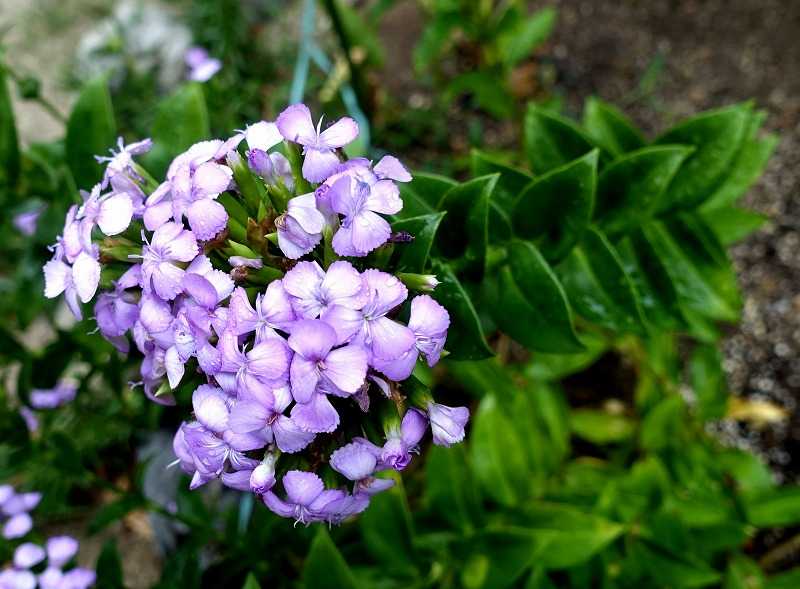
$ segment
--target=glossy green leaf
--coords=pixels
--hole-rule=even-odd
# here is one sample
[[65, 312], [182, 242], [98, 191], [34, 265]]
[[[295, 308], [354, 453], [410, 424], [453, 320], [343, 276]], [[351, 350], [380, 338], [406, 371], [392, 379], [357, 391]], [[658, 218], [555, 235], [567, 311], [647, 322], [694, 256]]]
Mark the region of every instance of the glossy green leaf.
[[605, 411], [585, 409], [571, 411], [570, 418], [570, 423], [573, 433], [579, 437], [599, 445], [615, 443], [630, 439], [635, 431], [635, 422], [623, 415], [610, 413]]
[[121, 558], [117, 549], [116, 541], [113, 538], [108, 540], [104, 543], [95, 567], [97, 578], [95, 585], [96, 589], [124, 589], [123, 574]]
[[681, 165], [693, 149], [689, 147], [665, 145], [649, 147], [628, 153], [616, 160], [605, 169], [598, 179], [594, 217], [603, 228], [610, 233], [625, 231], [640, 224], [653, 214], [662, 196]]
[[155, 174], [159, 175], [164, 173], [171, 160], [197, 142], [208, 139], [210, 135], [209, 118], [204, 93], [201, 85], [197, 83], [190, 83], [181, 87], [158, 105], [152, 132], [154, 146], [143, 160], [146, 166]]
[[556, 21], [557, 11], [551, 7], [546, 7], [529, 16], [523, 16], [516, 25], [505, 32], [497, 38], [498, 49], [502, 59], [507, 65], [512, 66], [526, 58], [540, 45], [548, 38], [552, 31]]
[[603, 337], [584, 332], [580, 337], [582, 343], [586, 348], [585, 352], [569, 354], [553, 354], [539, 353], [535, 354], [524, 368], [524, 374], [532, 379], [540, 381], [555, 381], [588, 368], [607, 350], [608, 345]]
[[425, 498], [427, 506], [436, 514], [455, 528], [461, 530], [472, 529], [480, 513], [479, 493], [475, 482], [472, 478], [471, 464], [464, 443], [450, 448], [433, 446], [426, 455], [425, 467], [426, 475]]
[[533, 180], [533, 176], [524, 171], [505, 164], [495, 159], [490, 155], [474, 149], [471, 153], [471, 167], [473, 176], [481, 176], [498, 173], [500, 174], [493, 195], [493, 200], [505, 210], [510, 211], [518, 197]]
[[563, 289], [551, 268], [532, 244], [525, 242], [515, 242], [511, 255], [511, 266], [500, 269], [498, 284], [485, 284], [486, 288], [494, 287], [494, 294], [489, 305], [489, 310], [500, 329], [529, 349], [552, 353], [576, 353], [584, 349], [574, 330], [571, 310]]
[[792, 486], [785, 486], [758, 490], [745, 495], [745, 509], [749, 523], [758, 527], [782, 527], [800, 524], [800, 487]]
[[444, 194], [452, 188], [458, 185], [456, 181], [441, 175], [418, 172], [414, 172], [412, 182], [399, 184], [403, 201], [403, 210], [396, 216], [403, 218], [419, 216], [436, 212]]
[[440, 283], [431, 295], [449, 311], [451, 322], [445, 347], [449, 354], [449, 358], [453, 360], [478, 360], [490, 357], [492, 352], [483, 334], [481, 323], [472, 301], [459, 280], [448, 265], [437, 261], [431, 266]]
[[745, 135], [750, 118], [752, 108], [750, 104], [740, 104], [731, 107], [707, 112], [687, 120], [662, 135], [656, 140], [656, 144], [678, 144], [692, 146], [696, 148], [677, 173], [659, 204], [659, 210], [696, 207], [707, 199], [734, 160]]
[[583, 130], [570, 120], [555, 114], [535, 105], [531, 104], [528, 108], [524, 122], [524, 145], [525, 153], [531, 168], [536, 174], [542, 174], [559, 167], [585, 155], [595, 148], [595, 144]]
[[591, 97], [587, 99], [583, 114], [583, 126], [591, 137], [599, 144], [615, 156], [643, 148], [646, 143], [646, 139], [630, 120], [615, 107], [595, 97]]
[[313, 540], [303, 568], [303, 584], [306, 589], [355, 589], [359, 586], [352, 572], [331, 538], [324, 526], [318, 526], [317, 532]]
[[391, 489], [377, 495], [371, 500], [369, 509], [359, 517], [359, 523], [365, 547], [377, 560], [381, 561], [386, 569], [412, 574], [416, 572], [414, 557], [412, 519], [402, 482], [399, 477], [395, 477], [396, 485]]
[[10, 187], [16, 184], [20, 169], [20, 157], [18, 140], [14, 115], [4, 67], [0, 63], [0, 190], [6, 187]]
[[771, 156], [778, 144], [779, 140], [775, 134], [768, 134], [761, 138], [757, 136], [764, 119], [764, 113], [755, 113], [750, 119], [745, 139], [742, 143], [736, 156], [719, 185], [703, 204], [702, 210], [717, 210], [733, 203], [741, 197], [751, 187], [764, 171]]
[[562, 569], [575, 566], [587, 561], [617, 538], [623, 531], [624, 527], [599, 516], [588, 514], [574, 507], [563, 504], [536, 502], [519, 511], [514, 518], [518, 526], [527, 528], [537, 539], [536, 564], [547, 569]]
[[406, 231], [415, 237], [411, 243], [395, 245], [395, 250], [397, 258], [397, 270], [407, 272], [422, 273], [426, 268], [429, 256], [437, 231], [445, 213], [432, 213], [426, 215], [401, 219], [392, 223], [393, 232]]
[[743, 239], [760, 228], [770, 219], [766, 216], [750, 210], [734, 207], [723, 207], [717, 209], [702, 211], [700, 215], [704, 222], [714, 233], [723, 246], [729, 246]]
[[636, 291], [624, 268], [621, 260], [615, 249], [602, 233], [591, 227], [586, 233], [583, 242], [574, 248], [570, 254], [556, 269], [567, 296], [577, 313], [598, 324], [619, 331], [642, 332], [644, 327], [644, 319]]
[[494, 174], [476, 178], [451, 188], [443, 195], [437, 208], [447, 213], [442, 222], [441, 229], [441, 238], [437, 245], [446, 256], [458, 259], [462, 267], [472, 269], [478, 273], [482, 272], [485, 265], [489, 238], [489, 211], [492, 194], [500, 175]]
[[116, 125], [106, 77], [102, 76], [89, 81], [82, 89], [68, 119], [65, 142], [66, 148], [66, 160], [78, 187], [88, 190], [102, 178], [103, 168], [95, 159], [95, 155], [108, 155], [109, 149], [114, 148], [116, 143]]
[[519, 196], [514, 206], [513, 213], [514, 229], [518, 237], [534, 240], [548, 260], [556, 260], [564, 257], [581, 238], [590, 221], [593, 209], [597, 177], [597, 151], [592, 151], [584, 156], [535, 179]]
[[481, 484], [486, 495], [503, 505], [511, 506], [519, 502], [527, 493], [527, 474], [525, 452], [521, 441], [511, 421], [503, 412], [494, 395], [487, 395], [482, 401], [473, 419], [470, 448], [472, 465], [477, 479]]
[[722, 365], [722, 358], [720, 352], [715, 346], [707, 345], [700, 345], [693, 351], [690, 363], [691, 379], [697, 402], [696, 409], [700, 419], [705, 420], [720, 419], [725, 415], [728, 401], [728, 392]]

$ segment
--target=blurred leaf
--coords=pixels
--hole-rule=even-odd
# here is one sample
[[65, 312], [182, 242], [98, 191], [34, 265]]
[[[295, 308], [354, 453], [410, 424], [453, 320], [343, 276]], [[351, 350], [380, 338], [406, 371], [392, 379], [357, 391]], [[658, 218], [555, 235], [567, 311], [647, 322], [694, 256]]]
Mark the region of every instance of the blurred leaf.
[[414, 48], [414, 60], [415, 68], [419, 71], [423, 71], [431, 67], [432, 64], [438, 62], [438, 56], [445, 48], [449, 41], [454, 30], [458, 24], [458, 15], [444, 14], [434, 19], [424, 30], [421, 38]]
[[550, 579], [543, 568], [535, 567], [531, 573], [523, 589], [556, 589], [556, 585]]
[[554, 381], [584, 370], [593, 364], [606, 350], [608, 346], [605, 340], [598, 336], [591, 336], [587, 334], [580, 334], [580, 339], [586, 348], [584, 352], [569, 354], [554, 354], [538, 353], [534, 355], [531, 360], [524, 368], [524, 374], [532, 379], [543, 381]]
[[107, 156], [109, 149], [115, 147], [116, 135], [116, 126], [111, 99], [107, 85], [107, 80], [103, 75], [85, 83], [68, 119], [66, 133], [66, 159], [78, 187], [89, 191], [101, 178], [104, 169], [95, 159], [96, 155]]
[[605, 169], [598, 179], [595, 214], [597, 221], [605, 230], [611, 233], [628, 230], [647, 220], [654, 212], [662, 195], [685, 159], [691, 152], [691, 148], [670, 145], [649, 147], [628, 153], [616, 160]]
[[98, 558], [96, 565], [97, 580], [95, 585], [96, 589], [124, 589], [122, 563], [116, 545], [116, 541], [112, 538], [105, 542]]
[[453, 360], [478, 360], [490, 357], [492, 353], [483, 334], [481, 324], [471, 299], [449, 266], [438, 261], [431, 266], [440, 283], [431, 295], [448, 310], [451, 320], [445, 347], [450, 354], [449, 358]]
[[[526, 529], [514, 526], [487, 528], [479, 533], [472, 542], [473, 554], [487, 561], [482, 575], [474, 580], [473, 587], [484, 589], [503, 589], [511, 586], [533, 564], [538, 544], [536, 536]], [[466, 578], [478, 576], [473, 574]]]
[[701, 345], [694, 350], [690, 363], [692, 385], [697, 399], [697, 410], [699, 418], [705, 421], [722, 418], [726, 413], [728, 394], [722, 363], [722, 357], [716, 346]]
[[11, 187], [16, 184], [20, 169], [20, 155], [15, 121], [4, 66], [0, 63], [0, 191], [7, 187]]
[[635, 430], [635, 423], [623, 415], [614, 414], [602, 411], [587, 409], [580, 409], [571, 411], [570, 418], [570, 424], [574, 434], [595, 444], [601, 445], [620, 442], [630, 438]]
[[455, 77], [446, 87], [446, 96], [450, 102], [465, 94], [471, 95], [477, 107], [498, 118], [508, 118], [514, 113], [514, 101], [499, 78], [499, 72], [478, 70], [464, 73]]
[[473, 469], [486, 494], [502, 505], [511, 506], [519, 502], [527, 494], [527, 471], [522, 443], [513, 425], [500, 408], [494, 395], [487, 395], [482, 401], [473, 420], [470, 449]]
[[617, 252], [605, 236], [596, 229], [590, 228], [585, 234], [583, 242], [574, 248], [567, 258], [555, 269], [570, 301], [577, 313], [602, 326], [624, 332], [629, 331], [641, 333], [643, 329], [644, 319], [636, 291], [624, 268]]
[[442, 222], [441, 238], [437, 244], [446, 256], [459, 259], [459, 263], [467, 265], [481, 273], [485, 265], [489, 235], [489, 203], [499, 175], [495, 174], [477, 178], [451, 188], [443, 196], [437, 208], [447, 213]]
[[729, 562], [725, 575], [723, 585], [723, 589], [763, 589], [765, 581], [763, 573], [756, 562], [748, 558], [743, 555], [735, 554]]
[[659, 206], [659, 210], [694, 207], [702, 203], [713, 193], [713, 189], [733, 162], [745, 135], [752, 112], [752, 107], [748, 102], [718, 110], [708, 111], [681, 123], [656, 139], [655, 144], [680, 144], [693, 146], [697, 149], [687, 159], [673, 179]]
[[372, 67], [382, 67], [384, 59], [384, 50], [376, 33], [377, 29], [369, 23], [364, 20], [358, 10], [342, 0], [335, 0], [336, 8], [341, 18], [345, 33], [349, 39], [351, 50], [363, 50], [367, 57], [358, 64]]
[[723, 246], [730, 246], [746, 237], [763, 226], [770, 218], [754, 211], [733, 207], [723, 207], [701, 212], [701, 217]]
[[122, 519], [130, 512], [140, 508], [145, 504], [144, 498], [137, 494], [127, 494], [116, 500], [101, 507], [95, 514], [88, 526], [89, 532], [93, 534], [102, 530], [113, 523]]
[[633, 557], [639, 560], [640, 566], [650, 574], [652, 579], [665, 586], [680, 587], [703, 587], [719, 582], [721, 575], [705, 563], [693, 559], [689, 556], [675, 554], [651, 542], [643, 540], [632, 545]]
[[583, 114], [583, 126], [591, 137], [613, 155], [616, 156], [642, 148], [646, 145], [646, 139], [638, 129], [615, 107], [595, 97], [588, 97]]
[[796, 589], [800, 584], [800, 567], [796, 567], [788, 571], [771, 576], [767, 578], [764, 585], [764, 589]]
[[684, 428], [685, 417], [684, 412], [685, 404], [682, 398], [675, 393], [663, 400], [646, 414], [641, 426], [641, 444], [643, 448], [653, 451], [660, 450], [668, 446], [675, 446], [680, 444], [679, 432]]
[[326, 529], [322, 526], [318, 526], [318, 530], [313, 540], [303, 568], [303, 585], [308, 589], [354, 589], [358, 587], [355, 577], [330, 537]]
[[397, 232], [404, 231], [414, 236], [414, 240], [407, 244], [398, 244], [394, 247], [397, 254], [397, 270], [418, 273], [423, 273], [427, 265], [428, 257], [440, 224], [446, 213], [432, 213], [426, 215], [403, 218], [392, 223], [392, 229]]
[[533, 350], [554, 353], [568, 353], [579, 352], [584, 349], [574, 330], [571, 309], [562, 287], [549, 265], [533, 244], [521, 241], [514, 241], [509, 250], [510, 267], [502, 268], [497, 289], [497, 300], [491, 304], [489, 309], [500, 328], [520, 343]]
[[261, 587], [253, 573], [249, 573], [247, 577], [243, 586], [242, 589], [261, 589]]
[[529, 16], [524, 16], [520, 18], [516, 26], [504, 32], [497, 39], [498, 48], [502, 59], [506, 64], [512, 66], [530, 56], [536, 48], [547, 40], [553, 30], [557, 16], [557, 11], [551, 7], [546, 7]]
[[411, 515], [400, 476], [395, 478], [396, 483], [393, 488], [372, 498], [369, 509], [360, 516], [359, 523], [365, 547], [377, 560], [382, 562], [384, 569], [416, 576], [415, 554], [413, 547], [413, 532]]
[[585, 155], [595, 148], [593, 141], [572, 121], [547, 111], [531, 103], [526, 113], [524, 124], [524, 150], [531, 168], [536, 174], [541, 174], [567, 164], [572, 161]]
[[756, 491], [774, 486], [773, 475], [767, 466], [757, 457], [748, 451], [730, 448], [720, 454], [717, 459], [722, 469], [731, 475], [736, 481], [739, 488], [746, 492]]
[[450, 448], [433, 446], [426, 455], [425, 468], [426, 475], [425, 496], [426, 502], [430, 510], [459, 530], [467, 530], [473, 528], [476, 515], [480, 513], [480, 506], [475, 482], [471, 479], [472, 471], [464, 443]]
[[513, 213], [514, 229], [518, 237], [534, 240], [548, 260], [557, 260], [566, 256], [574, 245], [580, 240], [591, 218], [594, 201], [597, 176], [597, 151], [592, 151], [584, 156], [535, 179], [519, 196], [514, 206]]

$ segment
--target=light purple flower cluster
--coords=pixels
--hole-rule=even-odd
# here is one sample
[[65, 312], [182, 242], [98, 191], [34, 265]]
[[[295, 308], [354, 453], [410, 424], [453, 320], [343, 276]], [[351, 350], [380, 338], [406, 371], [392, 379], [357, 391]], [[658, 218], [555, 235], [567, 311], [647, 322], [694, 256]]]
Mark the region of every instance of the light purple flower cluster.
[[[77, 540], [68, 536], [54, 536], [47, 540], [44, 547], [31, 542], [23, 542], [16, 547], [12, 563], [0, 572], [0, 589], [87, 589], [95, 583], [96, 576], [94, 571], [79, 567], [65, 569], [78, 553], [79, 544]], [[8, 518], [3, 527], [3, 536], [10, 540], [18, 539], [28, 534], [32, 528], [32, 521], [28, 512], [34, 509], [41, 500], [41, 494], [36, 492], [17, 493], [12, 485], [0, 485], [0, 511], [4, 517]]]
[[[132, 158], [149, 147], [149, 141], [123, 146], [109, 158], [104, 181], [85, 196], [84, 206], [72, 209], [45, 271], [47, 297], [65, 293], [69, 306], [80, 317], [80, 303], [93, 299], [103, 272], [108, 286], [97, 298], [94, 311], [100, 333], [122, 352], [128, 352], [131, 339], [142, 356], [141, 380], [146, 396], [161, 404], [175, 404], [175, 391], [192, 390], [193, 421], [183, 423], [174, 438], [174, 450], [194, 489], [216, 478], [229, 487], [258, 494], [273, 512], [303, 522], [337, 522], [366, 508], [370, 496], [391, 486], [393, 480], [374, 477], [380, 471], [405, 468], [428, 427], [436, 444], [447, 445], [462, 441], [469, 411], [436, 404], [427, 390], [407, 381], [421, 359], [432, 367], [442, 356], [450, 320], [448, 312], [427, 293], [409, 299], [409, 288], [385, 267], [364, 269], [362, 258], [379, 248], [391, 248], [391, 227], [384, 215], [399, 213], [403, 204], [396, 182], [409, 182], [412, 176], [396, 158], [387, 155], [374, 165], [364, 158], [345, 160], [341, 148], [358, 136], [357, 124], [346, 116], [322, 131], [304, 104], [289, 106], [274, 122], [258, 122], [225, 141], [202, 141], [174, 159], [162, 184], [153, 180]], [[380, 444], [361, 436], [384, 429]], [[418, 276], [428, 291], [437, 284], [431, 276]], [[326, 490], [321, 477], [341, 483]], [[286, 499], [273, 491], [279, 479]]]

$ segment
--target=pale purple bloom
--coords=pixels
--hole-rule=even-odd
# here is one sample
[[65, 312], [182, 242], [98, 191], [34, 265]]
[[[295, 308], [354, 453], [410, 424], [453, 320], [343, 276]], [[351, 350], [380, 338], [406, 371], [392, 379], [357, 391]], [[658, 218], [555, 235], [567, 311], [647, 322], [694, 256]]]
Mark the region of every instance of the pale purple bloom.
[[221, 433], [228, 429], [228, 425], [230, 414], [230, 398], [220, 389], [211, 385], [202, 385], [193, 392], [192, 399], [192, 404], [195, 416], [198, 422], [210, 430], [217, 433]]
[[45, 549], [40, 546], [29, 542], [25, 543], [21, 544], [15, 549], [13, 560], [14, 566], [20, 569], [29, 569], [43, 561], [46, 555]]
[[218, 347], [221, 353], [221, 371], [235, 375], [237, 386], [241, 391], [253, 391], [261, 384], [272, 385], [285, 379], [288, 369], [291, 354], [283, 338], [268, 338], [256, 344], [249, 350], [240, 348], [237, 342], [237, 337], [231, 330], [222, 334]]
[[59, 589], [87, 589], [96, 583], [96, 575], [95, 571], [79, 567], [77, 567], [63, 574]]
[[270, 490], [274, 485], [276, 481], [275, 476], [275, 467], [276, 459], [273, 454], [268, 454], [261, 463], [252, 471], [249, 483], [251, 491], [258, 494], [263, 494]]
[[354, 490], [355, 495], [363, 494], [372, 495], [390, 488], [394, 485], [394, 480], [377, 478], [372, 476], [378, 468], [377, 458], [368, 447], [356, 441], [339, 448], [331, 454], [330, 463], [332, 468], [350, 480], [356, 483]]
[[465, 407], [450, 407], [436, 403], [430, 401], [427, 408], [434, 444], [442, 446], [450, 446], [451, 444], [461, 442], [464, 438], [465, 433], [464, 429], [469, 417], [469, 410]]
[[82, 190], [84, 202], [78, 211], [77, 217], [80, 221], [80, 230], [82, 235], [90, 236], [93, 228], [96, 224], [104, 235], [110, 236], [120, 234], [128, 228], [132, 220], [134, 212], [134, 202], [127, 193], [110, 192], [105, 195], [101, 194], [101, 185], [97, 183], [89, 194]]
[[51, 389], [32, 389], [30, 393], [30, 403], [33, 408], [38, 409], [53, 409], [69, 402], [73, 400], [77, 392], [77, 386], [71, 383], [61, 382]]
[[193, 475], [190, 488], [194, 489], [213, 479], [221, 476], [228, 466], [234, 471], [256, 468], [259, 462], [247, 457], [243, 452], [263, 447], [263, 441], [253, 436], [241, 436], [229, 435], [226, 430], [221, 437], [198, 422], [182, 424], [173, 442], [173, 447], [185, 472]]
[[175, 262], [190, 262], [198, 255], [199, 249], [194, 234], [177, 223], [169, 222], [156, 229], [149, 244], [143, 246], [142, 276], [144, 292], [154, 291], [161, 299], [172, 300], [183, 290], [182, 282], [185, 271]]
[[131, 266], [119, 280], [114, 283], [114, 290], [101, 293], [94, 307], [95, 317], [101, 334], [115, 346], [121, 353], [127, 353], [129, 348], [128, 340], [123, 335], [133, 327], [139, 317], [139, 307], [137, 296], [127, 290], [139, 286], [141, 282], [141, 265]]
[[391, 234], [391, 228], [388, 222], [378, 214], [394, 214], [402, 210], [402, 200], [396, 185], [388, 180], [381, 180], [372, 185], [357, 180], [348, 175], [344, 175], [330, 187], [327, 194], [332, 210], [343, 216], [340, 227], [334, 236], [332, 245], [337, 254], [345, 256], [364, 256], [386, 242]]
[[289, 191], [294, 191], [294, 180], [289, 162], [284, 155], [278, 152], [272, 153], [268, 153], [264, 150], [256, 148], [251, 148], [246, 154], [248, 165], [253, 172], [259, 176], [268, 184], [277, 184], [281, 181]]
[[184, 291], [195, 300], [198, 304], [207, 309], [214, 309], [223, 300], [230, 296], [235, 286], [233, 281], [227, 273], [220, 270], [214, 269], [208, 257], [201, 254], [195, 258], [187, 268], [183, 280]]
[[395, 276], [370, 268], [362, 274], [368, 298], [366, 303], [361, 310], [361, 320], [357, 331], [352, 341], [361, 345], [371, 353], [371, 363], [396, 359], [415, 346], [416, 340], [413, 332], [407, 327], [389, 318], [387, 314], [400, 305], [407, 298], [407, 288]]
[[12, 516], [4, 523], [2, 533], [3, 537], [7, 539], [16, 539], [24, 536], [33, 528], [33, 523], [29, 514], [23, 512]]
[[334, 327], [337, 335], [337, 343], [344, 343], [361, 327], [362, 317], [360, 310], [366, 301], [364, 286], [361, 276], [349, 262], [343, 261], [333, 262], [326, 272], [315, 262], [303, 262], [299, 263], [283, 277], [284, 290], [291, 296], [292, 305], [299, 317], [311, 319], [320, 318]]
[[287, 211], [275, 220], [277, 230], [279, 247], [286, 256], [291, 259], [297, 259], [312, 251], [322, 239], [322, 232], [325, 226], [325, 217], [316, 209], [316, 195], [312, 192], [290, 199], [287, 206]]
[[49, 538], [46, 543], [46, 549], [49, 567], [56, 567], [61, 568], [71, 560], [77, 554], [79, 546], [78, 541], [70, 536], [63, 535]]
[[80, 251], [71, 267], [59, 257], [55, 257], [44, 265], [45, 285], [44, 295], [48, 298], [54, 298], [64, 293], [66, 301], [75, 318], [82, 319], [82, 314], [80, 302], [87, 303], [94, 297], [100, 280], [100, 264], [96, 258], [84, 251]]
[[407, 410], [400, 425], [399, 429], [388, 430], [385, 444], [381, 448], [362, 438], [356, 438], [356, 441], [364, 445], [373, 453], [377, 460], [377, 469], [381, 470], [389, 468], [400, 471], [407, 467], [411, 460], [411, 454], [417, 452], [417, 447], [428, 426], [428, 422], [424, 414], [415, 408]]
[[287, 496], [286, 500], [281, 500], [271, 490], [264, 494], [263, 499], [268, 508], [278, 515], [295, 519], [299, 523], [307, 524], [316, 521], [325, 521], [329, 514], [328, 508], [332, 503], [346, 498], [346, 494], [339, 490], [326, 490], [321, 479], [315, 473], [291, 470], [282, 478], [282, 483]]
[[298, 452], [307, 446], [315, 437], [315, 433], [305, 431], [298, 426], [292, 418], [282, 415], [293, 399], [287, 386], [271, 390], [267, 387], [261, 386], [246, 394], [236, 403], [231, 412], [230, 427], [233, 432], [245, 434], [247, 433], [262, 436], [267, 443], [275, 443], [281, 451], [289, 453]]
[[388, 361], [377, 358], [374, 363], [375, 368], [382, 372], [391, 379], [399, 381], [408, 378], [413, 370], [420, 353], [424, 356], [431, 367], [438, 362], [447, 337], [447, 332], [450, 322], [448, 311], [428, 295], [421, 295], [414, 298], [411, 303], [411, 311], [408, 326], [415, 336], [416, 345], [395, 359]]
[[27, 428], [29, 432], [33, 433], [39, 430], [39, 420], [35, 412], [26, 406], [20, 406], [19, 411], [20, 415], [24, 421]]
[[358, 135], [358, 125], [354, 120], [348, 117], [343, 117], [323, 131], [320, 130], [322, 118], [315, 129], [308, 107], [303, 104], [296, 104], [288, 107], [280, 114], [276, 122], [278, 128], [285, 139], [303, 145], [305, 156], [302, 171], [304, 178], [311, 182], [321, 182], [334, 172], [339, 164], [339, 159], [334, 150], [342, 147], [353, 141]]
[[208, 81], [222, 69], [222, 62], [218, 59], [211, 57], [205, 48], [194, 46], [187, 50], [184, 57], [186, 65], [189, 69], [187, 76], [190, 81], [204, 82]]
[[396, 157], [389, 155], [385, 155], [378, 163], [374, 165], [373, 170], [378, 179], [387, 179], [402, 182], [411, 182], [412, 176], [405, 167]]
[[26, 236], [31, 236], [35, 233], [38, 226], [38, 220], [46, 208], [46, 205], [39, 205], [34, 209], [21, 212], [16, 214], [13, 218], [13, 225], [19, 232]]
[[117, 144], [118, 151], [110, 150], [112, 156], [94, 156], [98, 163], [107, 163], [101, 187], [106, 188], [110, 181], [113, 185], [116, 176], [139, 179], [139, 177], [133, 167], [134, 163], [133, 156], [140, 155], [148, 152], [152, 147], [153, 143], [151, 139], [147, 138], [140, 141], [125, 145], [122, 137], [118, 137]]
[[270, 337], [279, 337], [275, 330], [288, 331], [295, 318], [295, 314], [288, 296], [281, 281], [276, 280], [270, 283], [264, 293], [259, 293], [256, 298], [255, 305], [251, 305], [245, 290], [240, 287], [233, 291], [229, 305], [229, 325], [236, 335], [244, 335], [255, 331], [255, 338], [256, 344]]
[[228, 262], [232, 267], [237, 268], [251, 268], [257, 270], [263, 268], [263, 263], [262, 259], [258, 258], [249, 258], [242, 256], [232, 256], [228, 258]]
[[27, 570], [9, 569], [5, 569], [0, 574], [0, 589], [35, 589], [37, 583], [35, 575]]

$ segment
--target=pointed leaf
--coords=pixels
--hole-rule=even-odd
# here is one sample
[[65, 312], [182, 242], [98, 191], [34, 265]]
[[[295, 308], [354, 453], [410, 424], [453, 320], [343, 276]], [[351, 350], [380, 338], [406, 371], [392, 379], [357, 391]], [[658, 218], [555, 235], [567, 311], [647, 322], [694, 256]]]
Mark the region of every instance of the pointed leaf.
[[514, 229], [518, 237], [534, 240], [548, 260], [556, 260], [564, 257], [581, 238], [591, 218], [594, 202], [597, 177], [597, 151], [592, 151], [584, 156], [535, 179], [519, 196], [514, 206], [513, 213]]
[[242, 589], [262, 589], [257, 579], [253, 573], [249, 573], [247, 577], [243, 586]]
[[524, 148], [531, 169], [537, 174], [541, 174], [564, 165], [586, 154], [595, 148], [595, 144], [583, 130], [570, 120], [555, 114], [535, 105], [530, 104], [526, 113], [524, 124]]
[[401, 477], [395, 476], [396, 483], [393, 488], [372, 498], [369, 509], [359, 517], [359, 523], [366, 549], [378, 560], [382, 562], [384, 568], [412, 575], [416, 575], [416, 566], [414, 560], [413, 531], [411, 516]]
[[452, 188], [458, 185], [456, 181], [441, 175], [419, 172], [414, 172], [412, 182], [399, 184], [403, 203], [403, 210], [396, 216], [400, 218], [406, 218], [435, 213], [444, 194]]
[[752, 112], [751, 104], [741, 104], [726, 108], [707, 112], [687, 120], [665, 133], [656, 140], [655, 144], [679, 144], [692, 146], [696, 148], [677, 173], [658, 206], [661, 211], [677, 208], [690, 208], [698, 206], [708, 198], [733, 161], [745, 136]]
[[355, 589], [359, 586], [352, 572], [323, 525], [319, 527], [312, 543], [303, 568], [303, 583], [306, 589]]
[[626, 154], [609, 165], [598, 178], [596, 202], [594, 216], [598, 223], [609, 233], [620, 232], [636, 226], [652, 215], [656, 209], [660, 199], [683, 162], [691, 152], [693, 148], [681, 146], [655, 146], [642, 149]]
[[113, 538], [106, 541], [103, 546], [99, 556], [95, 567], [97, 578], [96, 584], [93, 586], [99, 589], [124, 589], [122, 562], [116, 546], [116, 542]]
[[517, 25], [509, 29], [497, 38], [497, 43], [501, 58], [507, 66], [512, 66], [520, 61], [529, 57], [531, 53], [549, 37], [554, 27], [558, 11], [551, 7], [546, 7], [529, 16], [524, 16], [519, 19]]
[[20, 168], [20, 155], [15, 120], [4, 67], [0, 63], [0, 190], [16, 185]]
[[700, 345], [693, 351], [690, 363], [691, 380], [697, 401], [696, 409], [699, 418], [703, 420], [721, 419], [725, 415], [728, 401], [728, 391], [722, 364], [722, 358], [717, 347], [708, 345]]
[[706, 224], [714, 233], [723, 246], [729, 246], [743, 239], [760, 228], [770, 219], [766, 216], [754, 211], [729, 206], [701, 212], [700, 215]]
[[448, 212], [442, 223], [441, 238], [437, 244], [445, 256], [458, 259], [470, 269], [479, 274], [484, 268], [489, 240], [489, 210], [492, 194], [499, 178], [498, 174], [476, 178], [452, 188], [443, 195], [437, 210]]
[[610, 413], [605, 411], [586, 409], [573, 410], [570, 416], [570, 423], [573, 433], [577, 436], [596, 444], [601, 445], [620, 442], [631, 438], [635, 431], [635, 422], [623, 415]]
[[515, 201], [522, 192], [533, 180], [533, 176], [524, 171], [505, 164], [493, 158], [489, 154], [474, 149], [471, 154], [471, 167], [473, 176], [480, 176], [498, 173], [500, 174], [492, 199], [505, 210], [510, 211]]
[[465, 445], [460, 444], [449, 448], [433, 446], [427, 454], [425, 464], [426, 475], [425, 500], [428, 508], [440, 518], [459, 530], [473, 529], [481, 510], [476, 482], [472, 478], [473, 473]]
[[595, 97], [590, 97], [586, 102], [583, 115], [583, 126], [591, 137], [613, 155], [616, 156], [645, 147], [646, 139], [630, 120], [615, 107]]
[[396, 244], [395, 249], [397, 257], [397, 270], [408, 272], [420, 273], [424, 272], [435, 236], [445, 213], [439, 212], [415, 217], [403, 218], [392, 223], [393, 231], [404, 231], [414, 236], [414, 240], [410, 243], [404, 244]]
[[719, 582], [721, 575], [706, 563], [686, 555], [675, 553], [647, 540], [642, 540], [633, 544], [631, 549], [633, 557], [637, 559], [644, 570], [650, 574], [653, 580], [670, 587], [704, 587]]
[[494, 526], [481, 531], [472, 541], [473, 561], [484, 561], [480, 577], [473, 571], [464, 570], [472, 574], [463, 576], [465, 588], [470, 580], [474, 579], [478, 582], [471, 586], [483, 589], [504, 589], [514, 586], [514, 582], [521, 577], [534, 562], [536, 550], [539, 545], [536, 536], [526, 529], [515, 526]]
[[78, 187], [88, 190], [102, 178], [103, 168], [95, 159], [95, 155], [108, 155], [108, 150], [116, 145], [116, 126], [111, 99], [107, 85], [107, 80], [103, 75], [85, 83], [68, 119], [65, 142], [66, 148], [66, 160]]

